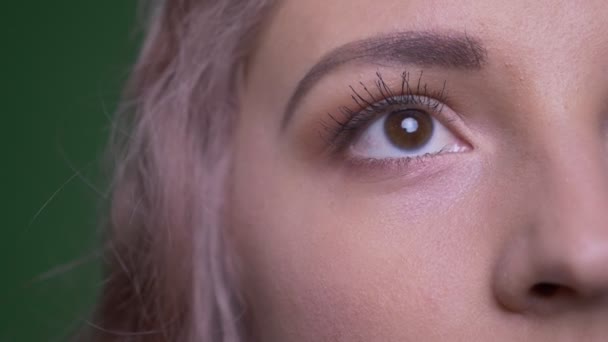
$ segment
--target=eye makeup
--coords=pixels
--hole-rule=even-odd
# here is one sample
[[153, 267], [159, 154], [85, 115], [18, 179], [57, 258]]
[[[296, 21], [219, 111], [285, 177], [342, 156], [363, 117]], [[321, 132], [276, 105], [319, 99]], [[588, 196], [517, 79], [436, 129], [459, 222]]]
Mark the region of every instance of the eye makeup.
[[[423, 81], [423, 71], [419, 74], [416, 80], [411, 82], [409, 72], [403, 72], [397, 87], [392, 87], [386, 82], [381, 73], [377, 72], [373, 87], [369, 87], [361, 81], [358, 87], [349, 86], [354, 106], [349, 107], [345, 106], [339, 107], [336, 114], [329, 113], [320, 122], [322, 129], [320, 134], [327, 144], [327, 149], [333, 157], [346, 160], [355, 165], [370, 164], [386, 165], [386, 163], [404, 165], [414, 161], [427, 160], [436, 155], [448, 153], [464, 152], [471, 147], [459, 138], [453, 123], [459, 117], [445, 105], [448, 100], [445, 81], [440, 89], [432, 90]], [[403, 150], [401, 156], [385, 158], [358, 156], [353, 156], [353, 146], [357, 146], [358, 141], [369, 136], [366, 132], [371, 128], [378, 126], [378, 120], [386, 121], [385, 130], [375, 129], [376, 136], [381, 135], [392, 135], [389, 140], [402, 142], [415, 136], [417, 130], [425, 127], [424, 123], [431, 120], [439, 127], [444, 137], [449, 135], [453, 137], [452, 144], [436, 148], [430, 151], [422, 147], [418, 154]], [[427, 126], [426, 133], [434, 131]], [[402, 121], [396, 123], [395, 118]]]

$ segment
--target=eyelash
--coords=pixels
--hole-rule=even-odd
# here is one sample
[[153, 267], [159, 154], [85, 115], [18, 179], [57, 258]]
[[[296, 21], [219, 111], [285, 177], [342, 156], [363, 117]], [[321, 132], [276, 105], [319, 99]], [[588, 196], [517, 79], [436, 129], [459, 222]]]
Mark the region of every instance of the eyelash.
[[389, 113], [391, 108], [397, 108], [402, 109], [406, 107], [416, 106], [418, 108], [428, 110], [429, 114], [436, 117], [445, 123], [449, 123], [453, 120], [442, 115], [443, 105], [449, 101], [446, 91], [446, 80], [440, 91], [429, 91], [426, 83], [422, 83], [423, 71], [419, 76], [415, 87], [411, 86], [408, 72], [402, 72], [401, 77], [401, 84], [398, 93], [394, 92], [382, 77], [381, 73], [376, 72], [377, 79], [374, 84], [378, 95], [374, 95], [363, 82], [359, 83], [362, 88], [362, 92], [357, 91], [353, 86], [349, 86], [352, 93], [351, 98], [358, 109], [354, 110], [346, 106], [340, 107], [338, 111], [341, 118], [337, 118], [335, 114], [327, 113], [329, 118], [321, 122], [327, 134], [325, 136], [332, 153], [340, 154], [353, 143], [362, 130], [383, 114]]

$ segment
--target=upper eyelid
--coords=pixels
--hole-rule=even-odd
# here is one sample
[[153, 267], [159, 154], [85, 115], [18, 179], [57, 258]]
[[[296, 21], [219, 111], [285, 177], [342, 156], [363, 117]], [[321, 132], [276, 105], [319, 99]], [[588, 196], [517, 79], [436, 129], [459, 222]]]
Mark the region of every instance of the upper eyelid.
[[[389, 99], [384, 99], [378, 102], [374, 103], [372, 107], [368, 107], [356, 113], [367, 112], [375, 115], [382, 114], [381, 111], [386, 110], [386, 107], [393, 106], [403, 106], [407, 105], [409, 106], [426, 107], [423, 109], [430, 109], [436, 114], [442, 111], [443, 106], [443, 102], [437, 100], [429, 97], [425, 104], [421, 104], [418, 99], [422, 96], [412, 95], [406, 95], [404, 96], [400, 95]], [[401, 102], [397, 99], [407, 99]], [[429, 105], [430, 102], [433, 105]]]
[[342, 66], [353, 61], [375, 63], [382, 61], [394, 63], [405, 66], [414, 65], [430, 67], [439, 67], [451, 69], [481, 70], [487, 62], [488, 53], [480, 39], [470, 36], [467, 32], [447, 31], [407, 31], [386, 33], [345, 44], [327, 53], [318, 63], [314, 65], [298, 83], [296, 88], [289, 100], [281, 124], [281, 130], [284, 130], [293, 115], [298, 103], [313, 86], [325, 76]]
[[[428, 85], [422, 81], [424, 72], [422, 69], [417, 79], [416, 84], [413, 88], [410, 82], [410, 73], [406, 71], [401, 73], [401, 79], [398, 92], [395, 92], [388, 84], [380, 72], [376, 72], [377, 79], [374, 84], [380, 96], [385, 100], [389, 101], [392, 99], [406, 96], [412, 100], [415, 105], [417, 99], [439, 100], [437, 102], [444, 103], [448, 101], [447, 88], [447, 80], [444, 80], [441, 90], [437, 91], [429, 91], [427, 87]], [[378, 101], [368, 88], [363, 82], [359, 82], [364, 92], [370, 97], [371, 101], [367, 100], [351, 85], [349, 87], [353, 94], [351, 96], [354, 102], [359, 106], [361, 111], [367, 106], [371, 107]], [[363, 107], [362, 103], [367, 104]]]
[[[397, 92], [387, 83], [382, 75], [378, 70], [375, 74], [377, 79], [374, 83], [378, 95], [374, 95], [367, 86], [362, 82], [358, 82], [361, 87], [361, 91], [357, 91], [352, 85], [348, 85], [352, 93], [351, 98], [358, 108], [354, 110], [346, 106], [340, 107], [340, 111], [347, 117], [351, 117], [360, 112], [366, 110], [374, 110], [379, 107], [386, 106], [386, 104], [379, 104], [385, 102], [389, 105], [420, 105], [428, 108], [432, 110], [436, 113], [440, 113], [449, 99], [447, 92], [447, 80], [444, 81], [440, 91], [429, 91], [427, 83], [423, 82], [423, 69], [419, 74], [414, 87], [410, 81], [410, 73], [406, 71], [402, 72]], [[365, 99], [366, 95], [370, 99]], [[376, 97], [380, 95], [380, 100]], [[336, 121], [332, 116], [333, 121]]]

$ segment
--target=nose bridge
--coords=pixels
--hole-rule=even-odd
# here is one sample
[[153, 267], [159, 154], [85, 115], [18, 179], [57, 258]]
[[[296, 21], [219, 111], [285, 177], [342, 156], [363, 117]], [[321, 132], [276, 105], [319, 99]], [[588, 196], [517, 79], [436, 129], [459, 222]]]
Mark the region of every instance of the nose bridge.
[[541, 201], [541, 212], [549, 220], [554, 220], [554, 225], [561, 230], [567, 230], [578, 235], [592, 228], [598, 229], [606, 234], [608, 225], [608, 165], [606, 161], [607, 155], [599, 131], [583, 120], [573, 122], [567, 119], [552, 125], [543, 136], [542, 156], [538, 161], [539, 178], [544, 195]]

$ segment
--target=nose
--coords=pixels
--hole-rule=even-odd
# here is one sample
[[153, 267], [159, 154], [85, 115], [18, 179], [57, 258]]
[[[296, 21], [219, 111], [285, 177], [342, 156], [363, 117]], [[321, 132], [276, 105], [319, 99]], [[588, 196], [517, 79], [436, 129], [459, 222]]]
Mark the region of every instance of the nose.
[[553, 315], [572, 311], [602, 308], [608, 310], [608, 176], [604, 159], [588, 149], [586, 153], [547, 159], [539, 171], [537, 192], [529, 194], [534, 200], [526, 204], [533, 208], [523, 226], [515, 228], [503, 246], [495, 270], [493, 283], [495, 296], [500, 305], [509, 311], [545, 315]]

